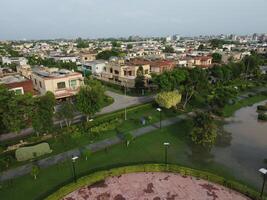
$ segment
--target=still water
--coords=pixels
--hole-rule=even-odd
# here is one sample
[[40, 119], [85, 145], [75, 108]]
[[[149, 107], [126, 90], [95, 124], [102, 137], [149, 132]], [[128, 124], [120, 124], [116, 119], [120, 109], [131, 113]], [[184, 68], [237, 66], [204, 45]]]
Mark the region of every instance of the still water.
[[232, 138], [230, 146], [222, 148], [217, 147], [213, 149], [213, 155], [215, 155], [214, 160], [230, 168], [237, 177], [238, 178], [249, 182], [253, 185], [260, 187], [262, 182], [262, 179], [258, 171], [259, 168], [263, 167], [267, 167], [267, 164], [264, 164], [263, 160], [267, 158], [267, 122], [261, 122], [257, 120], [258, 113], [257, 112], [257, 106], [265, 104], [267, 101], [264, 101], [253, 105], [249, 107], [245, 107], [239, 110], [235, 113], [233, 117], [226, 119], [227, 123], [224, 127], [225, 131], [232, 133]]

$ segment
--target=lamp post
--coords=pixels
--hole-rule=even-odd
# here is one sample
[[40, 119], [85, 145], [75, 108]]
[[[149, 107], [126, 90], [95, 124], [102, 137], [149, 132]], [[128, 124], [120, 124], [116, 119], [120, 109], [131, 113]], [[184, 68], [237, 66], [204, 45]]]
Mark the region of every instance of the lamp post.
[[168, 142], [164, 142], [163, 144], [165, 148], [165, 164], [167, 164], [168, 160], [167, 161], [168, 152], [168, 148], [170, 145], [170, 143]]
[[[127, 80], [125, 80], [125, 84], [124, 88], [125, 98], [126, 100], [127, 92]], [[125, 116], [124, 114], [125, 118], [125, 122], [127, 119], [127, 105], [125, 108]]]
[[157, 108], [157, 110], [160, 114], [160, 130], [162, 127], [162, 122], [161, 124], [162, 119], [161, 115], [162, 109], [161, 108]]
[[72, 156], [72, 163], [73, 173], [73, 177], [75, 184], [77, 181], [76, 170], [75, 166], [75, 162], [79, 157], [78, 156], [74, 156], [73, 158]]
[[263, 168], [262, 168], [258, 170], [260, 171], [259, 172], [263, 175], [263, 183], [260, 196], [262, 198], [264, 190], [266, 180], [267, 174], [267, 169]]

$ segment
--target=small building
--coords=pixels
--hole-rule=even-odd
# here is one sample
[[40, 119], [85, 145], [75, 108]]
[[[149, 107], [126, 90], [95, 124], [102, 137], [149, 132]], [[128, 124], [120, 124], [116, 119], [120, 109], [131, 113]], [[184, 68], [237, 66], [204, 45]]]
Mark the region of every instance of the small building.
[[33, 71], [31, 75], [31, 78], [33, 82], [34, 89], [38, 91], [41, 95], [43, 95], [48, 91], [52, 92], [55, 95], [56, 99], [59, 99], [73, 96], [77, 94], [81, 86], [84, 85], [83, 78], [82, 74], [77, 72], [70, 71], [65, 69], [52, 68], [42, 67], [36, 67], [38, 68], [33, 68]]
[[33, 84], [31, 80], [24, 77], [18, 74], [14, 74], [16, 75], [8, 75], [1, 78], [0, 79], [0, 84], [2, 84], [6, 86], [10, 91], [14, 91], [17, 94], [22, 94], [29, 93], [34, 94]]
[[85, 62], [82, 67], [82, 70], [87, 70], [91, 72], [92, 74], [96, 75], [100, 75], [103, 72], [105, 65], [106, 67], [107, 61], [103, 60], [97, 60], [93, 61]]

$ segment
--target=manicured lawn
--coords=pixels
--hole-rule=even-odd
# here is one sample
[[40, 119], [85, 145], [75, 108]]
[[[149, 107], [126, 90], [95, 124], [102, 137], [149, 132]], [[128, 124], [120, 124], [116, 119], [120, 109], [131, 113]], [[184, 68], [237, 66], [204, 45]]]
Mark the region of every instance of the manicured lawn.
[[252, 105], [253, 104], [267, 99], [267, 96], [265, 95], [255, 95], [257, 96], [250, 97], [243, 100], [237, 102], [233, 105], [226, 105], [223, 110], [223, 113], [224, 117], [229, 117], [233, 115], [235, 111], [236, 111], [243, 107]]
[[[139, 162], [164, 162], [164, 151], [163, 142], [170, 142], [171, 144], [168, 155], [169, 161], [171, 163], [182, 165], [211, 172], [217, 174], [226, 178], [233, 179], [234, 174], [231, 174], [231, 170], [228, 169], [211, 161], [209, 162], [204, 162], [201, 153], [198, 157], [198, 161], [192, 160], [190, 154], [190, 148], [187, 143], [187, 138], [192, 126], [192, 121], [183, 121], [176, 124], [150, 133], [135, 139], [128, 148], [123, 144], [116, 145], [105, 151], [100, 151], [93, 154], [88, 161], [82, 158], [76, 161], [77, 173], [82, 176], [90, 170], [109, 166], [112, 167], [122, 164], [133, 164]], [[10, 200], [16, 200], [18, 199], [23, 200], [34, 199], [41, 194], [45, 193], [54, 187], [65, 182], [65, 180], [70, 179], [72, 176], [71, 162], [69, 161], [44, 169], [42, 169], [39, 177], [36, 181], [29, 175], [24, 176], [8, 182], [3, 183], [0, 192], [1, 199]]]
[[[156, 107], [154, 107], [152, 103], [147, 104], [127, 109], [127, 119], [128, 120], [124, 121], [124, 111], [119, 111], [114, 113], [96, 117], [93, 123], [99, 124], [107, 118], [116, 118], [120, 120], [120, 122], [117, 126], [115, 130], [111, 130], [102, 132], [96, 137], [92, 137], [91, 133], [83, 133], [81, 136], [73, 138], [66, 134], [60, 137], [60, 136], [56, 138], [52, 138], [44, 142], [48, 142], [53, 152], [50, 154], [45, 155], [39, 158], [39, 159], [51, 156], [72, 149], [82, 147], [89, 144], [105, 139], [113, 137], [120, 133], [128, 132], [139, 128], [159, 121], [160, 116], [158, 111], [156, 111]], [[162, 119], [173, 117], [179, 114], [179, 112], [174, 112], [171, 110], [167, 110], [163, 109], [162, 115]], [[13, 158], [9, 168], [13, 168], [28, 163], [26, 162], [17, 162]], [[149, 116], [151, 117], [151, 121], [147, 121], [146, 125], [142, 125], [140, 119], [143, 117], [147, 118]], [[60, 128], [58, 132], [62, 131]], [[1, 154], [0, 157], [1, 159]]]

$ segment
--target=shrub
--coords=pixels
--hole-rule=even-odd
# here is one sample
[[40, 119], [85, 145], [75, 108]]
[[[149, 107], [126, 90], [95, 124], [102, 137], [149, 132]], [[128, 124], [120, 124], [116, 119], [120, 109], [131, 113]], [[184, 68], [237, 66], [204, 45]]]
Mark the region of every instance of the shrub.
[[52, 152], [48, 143], [42, 143], [37, 145], [29, 147], [22, 147], [16, 150], [15, 155], [17, 160], [20, 161], [24, 161], [32, 159], [36, 157], [43, 156], [41, 155], [47, 154]]
[[258, 120], [267, 121], [267, 114], [259, 114], [258, 116]]
[[259, 105], [258, 107], [257, 105], [257, 110], [260, 111], [267, 111], [267, 105]]

